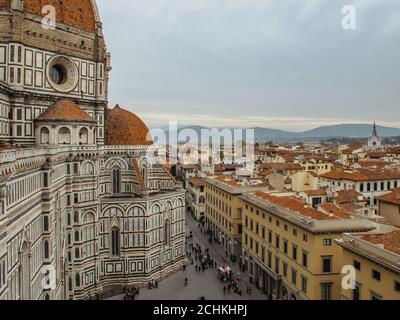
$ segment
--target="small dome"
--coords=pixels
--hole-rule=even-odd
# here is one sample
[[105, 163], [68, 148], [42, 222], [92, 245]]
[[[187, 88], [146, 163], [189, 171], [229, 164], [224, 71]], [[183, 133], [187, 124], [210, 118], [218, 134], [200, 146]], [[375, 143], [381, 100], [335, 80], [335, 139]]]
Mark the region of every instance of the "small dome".
[[70, 100], [65, 99], [57, 102], [50, 107], [37, 118], [34, 120], [39, 121], [53, 121], [62, 122], [66, 121], [83, 122], [96, 122], [89, 114], [84, 111], [76, 104]]
[[141, 119], [134, 114], [126, 110], [121, 108], [117, 105], [114, 109], [108, 111], [106, 115], [105, 127], [106, 129], [106, 145], [149, 145], [153, 144], [153, 142], [147, 127]]

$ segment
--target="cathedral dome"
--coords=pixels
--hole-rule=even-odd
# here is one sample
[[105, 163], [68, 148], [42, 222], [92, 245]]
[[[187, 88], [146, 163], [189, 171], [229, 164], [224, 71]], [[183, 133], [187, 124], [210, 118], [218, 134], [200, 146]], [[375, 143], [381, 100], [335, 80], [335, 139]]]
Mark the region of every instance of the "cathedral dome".
[[[98, 14], [97, 7], [94, 0], [67, 0], [63, 1], [55, 0], [25, 0], [24, 5], [24, 13], [31, 14], [38, 16], [43, 17], [42, 8], [47, 5], [50, 5], [54, 7], [56, 11], [56, 21], [65, 25], [89, 32], [94, 32], [98, 18]], [[12, 0], [0, 0], [0, 8], [10, 8], [11, 6]]]
[[76, 104], [70, 100], [65, 99], [57, 102], [50, 107], [35, 120], [38, 121], [46, 121], [67, 122], [96, 122], [89, 114], [84, 111]]
[[108, 111], [106, 117], [105, 125], [106, 133], [106, 145], [151, 145], [153, 142], [147, 127], [141, 119], [134, 114], [124, 109], [123, 109], [118, 105], [113, 109]]

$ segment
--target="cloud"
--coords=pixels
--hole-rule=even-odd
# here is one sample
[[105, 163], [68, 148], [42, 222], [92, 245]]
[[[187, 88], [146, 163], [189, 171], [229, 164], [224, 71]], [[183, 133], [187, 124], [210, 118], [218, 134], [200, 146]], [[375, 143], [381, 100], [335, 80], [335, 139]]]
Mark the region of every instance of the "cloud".
[[[400, 48], [400, 2], [390, 0], [340, 0], [334, 1], [312, 0], [187, 0], [98, 0], [108, 46], [112, 54], [113, 71], [111, 75], [110, 92], [111, 104], [119, 103], [139, 114], [147, 113], [172, 115], [178, 114], [189, 119], [195, 114], [210, 114], [221, 115], [233, 122], [242, 122], [249, 115], [256, 115], [261, 119], [274, 118], [311, 119], [332, 119], [368, 121], [378, 120], [387, 121], [400, 117], [398, 81]], [[341, 28], [342, 5], [354, 4], [357, 14], [357, 30], [346, 31]]]
[[[161, 127], [173, 121], [177, 121], [179, 125], [199, 125], [207, 127], [231, 127], [248, 128], [261, 127], [299, 132], [323, 126], [342, 124], [370, 123], [366, 120], [338, 118], [316, 118], [294, 117], [276, 117], [244, 116], [239, 118], [231, 117], [224, 117], [216, 115], [204, 114], [186, 114], [158, 113], [147, 112], [139, 114], [151, 128]], [[378, 120], [377, 123], [382, 126], [393, 127], [400, 128], [400, 121], [390, 121]]]

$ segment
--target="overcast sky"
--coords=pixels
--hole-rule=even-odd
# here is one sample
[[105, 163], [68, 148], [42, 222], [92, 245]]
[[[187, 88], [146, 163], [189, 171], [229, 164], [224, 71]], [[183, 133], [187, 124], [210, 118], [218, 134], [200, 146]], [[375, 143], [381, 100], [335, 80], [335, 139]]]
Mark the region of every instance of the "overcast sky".
[[[376, 120], [379, 124], [400, 127], [400, 0], [103, 0], [98, 0], [107, 44], [112, 56], [112, 67], [110, 89], [110, 106], [118, 103], [143, 118], [149, 127], [164, 124], [171, 120], [178, 120], [180, 124], [196, 124], [210, 126], [268, 127], [297, 131], [322, 125], [349, 122], [371, 122]], [[357, 15], [357, 30], [342, 29], [342, 6], [354, 5]]]

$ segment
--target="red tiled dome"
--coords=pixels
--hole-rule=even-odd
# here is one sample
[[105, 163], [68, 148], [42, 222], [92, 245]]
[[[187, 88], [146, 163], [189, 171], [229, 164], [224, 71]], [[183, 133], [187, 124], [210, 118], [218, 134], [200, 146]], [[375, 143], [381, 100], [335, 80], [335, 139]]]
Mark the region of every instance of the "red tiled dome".
[[113, 109], [108, 111], [106, 115], [105, 127], [106, 133], [106, 145], [149, 145], [153, 144], [151, 136], [147, 127], [141, 119], [134, 114], [117, 106]]
[[[43, 17], [42, 8], [46, 5], [51, 5], [55, 7], [57, 16], [56, 21], [88, 32], [94, 32], [96, 23], [96, 12], [97, 8], [94, 8], [94, 1], [90, 0], [66, 0], [62, 1], [58, 0], [25, 0], [24, 9], [25, 12]], [[0, 0], [0, 8], [9, 8], [11, 0]]]
[[89, 114], [84, 111], [76, 104], [70, 100], [65, 99], [57, 102], [49, 108], [37, 118], [34, 120], [41, 121], [66, 121], [87, 122], [96, 122]]

